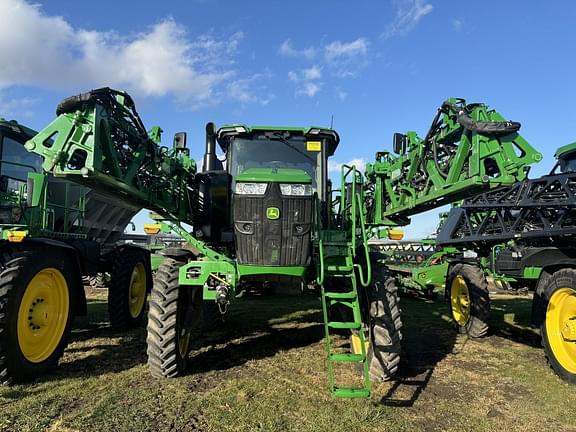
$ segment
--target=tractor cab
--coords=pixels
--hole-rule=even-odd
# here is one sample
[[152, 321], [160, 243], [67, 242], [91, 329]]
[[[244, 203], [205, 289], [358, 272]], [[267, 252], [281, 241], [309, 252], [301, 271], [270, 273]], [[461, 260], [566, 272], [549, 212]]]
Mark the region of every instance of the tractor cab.
[[24, 149], [24, 142], [35, 135], [35, 131], [21, 125], [14, 121], [7, 121], [0, 118], [0, 225], [3, 237], [14, 237], [14, 241], [19, 241], [20, 237], [16, 238], [14, 233], [19, 232], [23, 226], [24, 212], [29, 202], [27, 191], [30, 174], [42, 173], [42, 158]]
[[42, 158], [26, 150], [23, 145], [25, 141], [29, 139], [35, 135], [35, 131], [18, 124], [14, 121], [6, 121], [0, 118], [0, 192], [7, 194], [19, 193], [22, 186], [26, 185], [29, 172], [41, 172]]
[[[241, 274], [283, 274], [300, 277], [311, 262], [311, 236], [317, 205], [324, 206], [328, 198], [327, 160], [334, 152], [339, 142], [338, 134], [331, 129], [315, 128], [295, 128], [235, 125], [227, 125], [217, 130], [210, 122], [207, 127], [206, 152], [204, 157], [203, 170], [198, 176], [202, 183], [208, 177], [211, 188], [198, 188], [204, 197], [210, 197], [212, 210], [209, 218], [203, 218], [204, 226], [200, 234], [215, 234], [215, 226], [219, 228], [215, 240], [223, 241], [225, 234], [234, 245]], [[215, 156], [217, 143], [224, 155], [223, 162]], [[228, 230], [224, 229], [226, 224], [222, 217], [228, 217]]]
[[557, 163], [554, 167], [552, 171], [554, 172], [556, 168], [559, 168], [560, 172], [564, 173], [571, 172], [576, 172], [576, 143], [572, 143], [559, 148], [558, 149], [555, 154], [555, 158], [557, 159]]
[[[335, 131], [317, 128], [289, 128], [234, 125], [224, 127], [218, 130], [217, 135], [218, 143], [226, 155], [227, 169], [235, 184], [237, 178], [247, 171], [255, 168], [259, 171], [267, 170], [272, 173], [278, 170], [289, 177], [289, 173], [304, 172], [310, 179], [311, 190], [317, 193], [321, 200], [325, 199], [327, 172], [327, 158], [333, 154], [338, 144], [339, 138]], [[293, 187], [294, 193], [305, 193], [306, 188]]]

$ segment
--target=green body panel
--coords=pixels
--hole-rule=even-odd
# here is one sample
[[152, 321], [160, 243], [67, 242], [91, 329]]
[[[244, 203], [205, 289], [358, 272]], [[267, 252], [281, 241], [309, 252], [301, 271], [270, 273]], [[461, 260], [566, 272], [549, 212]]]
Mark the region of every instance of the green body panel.
[[417, 252], [412, 255], [404, 256], [398, 254], [397, 250], [391, 249], [387, 250], [385, 246], [380, 247], [381, 251], [385, 256], [383, 263], [394, 272], [402, 286], [407, 289], [422, 292], [427, 294], [431, 292], [441, 292], [444, 287], [447, 274], [450, 263], [450, 259], [462, 253], [458, 249], [451, 247], [436, 249], [434, 240], [430, 239], [426, 239], [419, 243], [436, 250], [424, 259], [420, 259]]
[[273, 266], [275, 267], [268, 266], [246, 265], [238, 264], [237, 267], [239, 277], [253, 275], [281, 275], [297, 277], [304, 277], [307, 269], [306, 267], [292, 266], [293, 267], [279, 266]]
[[221, 280], [225, 281], [226, 285], [232, 288], [236, 286], [237, 277], [236, 272], [236, 267], [234, 263], [228, 262], [202, 261], [192, 261], [181, 267], [179, 271], [179, 283], [183, 286], [190, 285], [203, 287], [203, 296], [204, 300], [216, 300], [216, 293], [215, 289], [211, 288], [208, 283], [211, 277], [215, 276]]
[[248, 168], [235, 178], [237, 182], [255, 182], [266, 183], [270, 182], [283, 183], [289, 183], [310, 184], [312, 181], [311, 177], [303, 170], [277, 168], [279, 169], [271, 168]]
[[155, 272], [162, 264], [165, 261], [166, 257], [162, 255], [152, 253], [151, 256], [151, 268], [152, 272]]
[[539, 279], [543, 269], [540, 267], [525, 267], [523, 271], [523, 278], [528, 279], [535, 279], [535, 280]]

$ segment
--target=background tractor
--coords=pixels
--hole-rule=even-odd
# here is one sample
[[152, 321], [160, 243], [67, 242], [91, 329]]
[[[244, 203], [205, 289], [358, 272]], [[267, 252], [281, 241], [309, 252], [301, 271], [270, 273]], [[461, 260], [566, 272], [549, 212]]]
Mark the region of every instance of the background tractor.
[[[43, 169], [102, 193], [154, 211], [154, 218], [166, 224], [186, 242], [182, 247], [166, 248], [164, 261], [157, 271], [151, 295], [148, 328], [148, 364], [154, 376], [173, 377], [185, 372], [190, 350], [205, 326], [205, 301], [209, 301], [224, 313], [244, 284], [276, 283], [313, 286], [321, 292], [330, 390], [334, 396], [360, 397], [370, 395], [370, 382], [390, 378], [399, 366], [401, 323], [395, 280], [368, 247], [369, 237], [397, 237], [397, 231], [391, 228], [409, 223], [409, 216], [484, 191], [525, 179], [528, 165], [542, 158], [517, 132], [521, 124], [509, 121], [482, 104], [468, 104], [462, 99], [450, 99], [441, 106], [426, 137], [420, 139], [415, 132], [394, 135], [394, 155], [380, 151], [364, 175], [351, 166], [343, 166], [338, 190], [332, 187], [328, 177], [328, 159], [339, 145], [339, 136], [333, 129], [227, 125], [218, 129], [210, 122], [206, 128], [206, 144], [201, 173], [189, 156], [184, 132], [176, 134], [172, 150], [161, 146], [147, 132], [128, 94], [104, 88], [64, 100], [54, 121], [25, 144], [28, 150], [43, 156]], [[342, 367], [359, 365], [362, 371], [360, 383], [347, 383]], [[352, 342], [343, 345], [337, 333], [349, 335]], [[217, 153], [226, 160], [225, 168]]]
[[123, 231], [139, 208], [121, 200], [103, 196], [88, 188], [53, 176], [42, 171], [40, 157], [25, 150], [24, 143], [37, 133], [13, 121], [0, 120], [0, 376], [1, 384], [37, 376], [56, 364], [64, 349], [75, 315], [85, 315], [86, 303], [82, 279], [104, 272], [109, 273], [109, 312], [111, 324], [117, 328], [126, 328], [141, 323], [145, 311], [146, 296], [151, 286], [150, 253], [145, 249], [122, 243]]

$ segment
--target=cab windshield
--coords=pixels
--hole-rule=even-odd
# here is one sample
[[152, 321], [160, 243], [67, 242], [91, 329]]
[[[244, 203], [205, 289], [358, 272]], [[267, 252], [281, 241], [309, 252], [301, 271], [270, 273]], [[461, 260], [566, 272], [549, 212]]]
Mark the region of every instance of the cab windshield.
[[228, 155], [229, 167], [229, 172], [234, 179], [245, 170], [249, 168], [284, 168], [299, 169], [308, 173], [312, 180], [313, 189], [317, 191], [322, 188], [322, 154], [321, 147], [311, 146], [304, 137], [295, 137], [288, 139], [261, 137], [261, 139], [249, 139], [237, 138], [232, 141]]
[[571, 152], [568, 154], [566, 154], [562, 156], [559, 161], [560, 170], [562, 173], [575, 172], [576, 172], [576, 152]]
[[22, 143], [8, 136], [0, 136], [0, 190], [7, 192], [16, 192], [22, 184], [27, 182], [27, 178], [28, 172], [35, 171], [40, 173], [42, 160], [38, 155], [28, 152], [24, 147]]

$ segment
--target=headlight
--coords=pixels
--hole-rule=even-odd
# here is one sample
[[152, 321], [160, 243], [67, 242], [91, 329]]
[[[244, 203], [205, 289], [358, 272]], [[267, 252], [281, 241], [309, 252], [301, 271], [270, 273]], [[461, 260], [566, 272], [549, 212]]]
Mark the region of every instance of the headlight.
[[287, 196], [312, 196], [312, 186], [309, 184], [280, 184], [281, 194]]
[[235, 188], [235, 193], [242, 195], [264, 195], [267, 187], [267, 183], [236, 183]]

